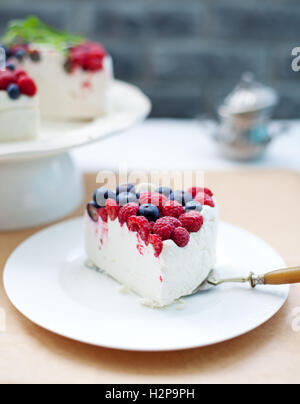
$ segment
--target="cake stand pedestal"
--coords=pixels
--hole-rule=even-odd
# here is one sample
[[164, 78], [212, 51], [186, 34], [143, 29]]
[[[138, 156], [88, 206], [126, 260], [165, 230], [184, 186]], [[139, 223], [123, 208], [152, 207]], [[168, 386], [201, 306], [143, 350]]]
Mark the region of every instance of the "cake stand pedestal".
[[69, 153], [63, 153], [58, 155], [43, 158], [39, 158], [27, 160], [0, 162], [0, 183], [1, 189], [0, 230], [14, 230], [43, 225], [62, 218], [72, 213], [75, 209], [79, 207], [83, 200], [83, 184], [81, 176], [74, 164]]
[[111, 112], [106, 116], [88, 123], [80, 122], [43, 122], [39, 139], [35, 141], [3, 144], [0, 145], [0, 231], [22, 229], [47, 224], [66, 217], [82, 204], [84, 194], [81, 174], [74, 164], [69, 153], [71, 149], [99, 141], [109, 136], [126, 131], [134, 125], [145, 120], [151, 110], [151, 102], [137, 87], [116, 80], [111, 88], [110, 95]]

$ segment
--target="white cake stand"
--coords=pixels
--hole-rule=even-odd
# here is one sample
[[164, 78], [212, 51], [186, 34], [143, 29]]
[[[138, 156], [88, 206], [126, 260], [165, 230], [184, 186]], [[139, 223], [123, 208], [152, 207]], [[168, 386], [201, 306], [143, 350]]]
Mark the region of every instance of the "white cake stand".
[[151, 102], [137, 87], [115, 80], [110, 93], [111, 112], [108, 116], [89, 122], [42, 122], [41, 138], [35, 141], [0, 144], [0, 231], [7, 230], [13, 230], [43, 225], [60, 219], [72, 213], [82, 203], [84, 194], [82, 178], [74, 164], [69, 153], [71, 149], [104, 139], [104, 138], [124, 131], [145, 119], [151, 111]]

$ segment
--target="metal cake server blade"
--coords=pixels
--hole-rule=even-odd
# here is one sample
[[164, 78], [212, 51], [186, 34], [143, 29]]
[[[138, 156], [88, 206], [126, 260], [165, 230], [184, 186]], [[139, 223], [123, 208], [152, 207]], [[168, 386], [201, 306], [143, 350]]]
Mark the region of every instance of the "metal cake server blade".
[[229, 283], [249, 283], [252, 288], [254, 288], [258, 285], [279, 285], [300, 283], [300, 265], [299, 267], [295, 267], [283, 269], [275, 271], [262, 275], [256, 275], [251, 272], [248, 277], [239, 277], [223, 279], [220, 278], [218, 273], [214, 270], [211, 271], [208, 276], [192, 293], [192, 295], [205, 291], [209, 290], [214, 287], [222, 284]]

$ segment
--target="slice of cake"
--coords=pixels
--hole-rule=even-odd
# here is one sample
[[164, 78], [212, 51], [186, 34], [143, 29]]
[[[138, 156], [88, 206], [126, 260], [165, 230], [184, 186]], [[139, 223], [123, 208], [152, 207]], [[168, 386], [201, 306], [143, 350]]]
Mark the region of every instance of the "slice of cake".
[[104, 188], [95, 191], [93, 201], [88, 204], [86, 215], [85, 249], [88, 257], [94, 265], [105, 272], [127, 288], [135, 292], [142, 298], [144, 303], [154, 307], [162, 307], [172, 303], [181, 297], [191, 294], [206, 278], [215, 265], [216, 255], [216, 245], [218, 218], [218, 211], [215, 198], [210, 190], [206, 188], [192, 188], [187, 192], [179, 191], [173, 192], [169, 188], [163, 187], [153, 192], [136, 193], [134, 185], [123, 185], [117, 188], [116, 193]]
[[36, 138], [39, 133], [39, 119], [40, 115], [39, 108], [39, 104], [37, 92], [37, 87], [33, 79], [22, 69], [16, 68], [13, 64], [8, 64], [4, 70], [0, 70], [0, 142], [5, 142], [24, 141]]
[[9, 51], [9, 57], [15, 62], [24, 67], [37, 83], [39, 89], [41, 112], [42, 117], [46, 119], [63, 120], [89, 120], [107, 114], [109, 109], [108, 91], [112, 82], [113, 76], [112, 60], [101, 44], [88, 41], [84, 38], [59, 31], [48, 26], [35, 17], [30, 17], [26, 20], [11, 22], [4, 37], [4, 41]]

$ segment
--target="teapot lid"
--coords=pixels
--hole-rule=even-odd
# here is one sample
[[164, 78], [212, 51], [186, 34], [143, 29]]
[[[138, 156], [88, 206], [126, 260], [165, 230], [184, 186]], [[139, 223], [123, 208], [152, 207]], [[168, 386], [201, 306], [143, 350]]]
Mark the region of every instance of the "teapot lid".
[[219, 110], [220, 114], [239, 114], [261, 110], [267, 108], [274, 107], [278, 102], [278, 96], [275, 90], [260, 83], [255, 80], [255, 75], [251, 72], [245, 72], [243, 75], [238, 85], [234, 88], [233, 92], [228, 95]]

